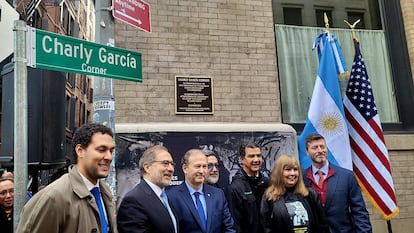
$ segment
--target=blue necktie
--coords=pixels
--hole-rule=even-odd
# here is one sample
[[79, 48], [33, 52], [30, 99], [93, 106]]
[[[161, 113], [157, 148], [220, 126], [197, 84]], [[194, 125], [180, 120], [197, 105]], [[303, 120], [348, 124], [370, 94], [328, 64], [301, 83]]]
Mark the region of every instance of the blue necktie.
[[177, 227], [177, 225], [175, 217], [172, 211], [168, 202], [168, 199], [166, 194], [164, 190], [163, 192], [162, 190], [161, 197], [163, 201], [163, 203], [167, 210], [170, 216], [173, 223], [174, 227], [176, 233], [178, 232]]
[[200, 193], [199, 192], [195, 192], [194, 194], [196, 202], [198, 215], [199, 215], [203, 228], [203, 230], [206, 230], [206, 219], [203, 207], [201, 202], [199, 198]]
[[101, 221], [102, 233], [108, 233], [108, 225], [105, 216], [104, 210], [102, 204], [101, 198], [100, 191], [98, 187], [94, 187], [91, 191], [94, 197], [99, 210], [100, 218]]

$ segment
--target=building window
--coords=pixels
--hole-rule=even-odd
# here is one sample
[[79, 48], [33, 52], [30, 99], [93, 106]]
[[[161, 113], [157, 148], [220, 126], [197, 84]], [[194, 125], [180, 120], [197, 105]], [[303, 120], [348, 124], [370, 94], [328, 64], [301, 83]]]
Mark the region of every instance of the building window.
[[[281, 25], [276, 23], [281, 22], [280, 13], [275, 16], [275, 27], [281, 99], [282, 116], [283, 122], [293, 125], [297, 131], [301, 132], [305, 122], [319, 64], [316, 51], [312, 51], [312, 45], [316, 36], [324, 31], [320, 27], [324, 27], [323, 14], [326, 13], [329, 20], [330, 31], [340, 40], [348, 69], [351, 70], [354, 52], [351, 34], [348, 25], [344, 23], [344, 19], [351, 23], [359, 19], [361, 20], [356, 28], [364, 28], [368, 30], [357, 30], [356, 34], [361, 42], [361, 49], [374, 92], [376, 103], [385, 133], [389, 131], [401, 131], [414, 130], [414, 120], [410, 116], [410, 109], [414, 108], [414, 99], [413, 94], [414, 88], [408, 54], [407, 44], [403, 27], [400, 3], [390, 3], [384, 0], [365, 0], [364, 4], [352, 5], [356, 2], [348, 1], [337, 1], [334, 7], [330, 5], [333, 1], [317, 1], [317, 7], [312, 0], [302, 0], [303, 6], [302, 11], [304, 27], [293, 27], [285, 24]], [[283, 0], [273, 0], [273, 12], [280, 12], [283, 8]], [[340, 81], [343, 91], [347, 84], [347, 80]], [[345, 29], [335, 29], [334, 25]], [[361, 10], [359, 6], [367, 6]]]
[[364, 29], [367, 27], [365, 26], [364, 13], [362, 12], [347, 12], [348, 19], [346, 20], [351, 24], [352, 24], [357, 21], [360, 20], [358, 24], [356, 24], [355, 28], [358, 29]]
[[323, 9], [316, 9], [315, 12], [316, 22], [316, 26], [319, 27], [325, 27], [324, 16], [325, 13], [329, 21], [329, 25], [330, 27], [334, 27], [334, 22], [332, 16], [332, 12], [331, 10]]
[[289, 25], [294, 25], [301, 26], [303, 25], [302, 20], [302, 10], [301, 8], [285, 7], [283, 9], [284, 24]]

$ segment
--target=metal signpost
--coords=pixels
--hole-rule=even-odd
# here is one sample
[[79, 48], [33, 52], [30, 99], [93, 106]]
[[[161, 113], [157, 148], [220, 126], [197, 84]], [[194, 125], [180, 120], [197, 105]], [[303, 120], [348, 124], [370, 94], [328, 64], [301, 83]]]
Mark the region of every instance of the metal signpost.
[[26, 187], [28, 175], [27, 161], [28, 159], [28, 110], [27, 87], [26, 47], [25, 35], [27, 30], [25, 21], [16, 20], [14, 23], [14, 69], [14, 143], [14, 173], [15, 177], [14, 190], [13, 221], [14, 229], [16, 229], [19, 221], [21, 211], [25, 203], [27, 189]]
[[114, 18], [141, 29], [147, 32], [151, 32], [150, 8], [150, 5], [144, 1], [140, 0], [131, 1], [127, 0], [113, 0], [113, 14]]
[[[14, 23], [14, 123], [14, 160], [15, 182], [15, 196], [13, 217], [15, 230], [19, 221], [20, 213], [25, 203], [26, 195], [26, 187], [28, 175], [27, 161], [28, 155], [28, 120], [27, 115], [28, 105], [27, 100], [28, 96], [27, 89], [27, 66], [46, 69], [112, 78], [131, 81], [142, 82], [142, 62], [140, 53], [110, 46], [90, 42], [41, 30], [26, 26], [26, 22], [17, 19]], [[94, 103], [94, 107], [104, 109], [112, 107], [106, 102], [99, 102], [99, 104]]]
[[29, 27], [27, 40], [29, 46], [28, 57], [28, 65], [35, 68], [41, 68], [59, 71], [85, 74], [118, 79], [142, 82], [142, 62], [140, 53], [123, 49], [90, 42], [72, 37], [65, 36]]

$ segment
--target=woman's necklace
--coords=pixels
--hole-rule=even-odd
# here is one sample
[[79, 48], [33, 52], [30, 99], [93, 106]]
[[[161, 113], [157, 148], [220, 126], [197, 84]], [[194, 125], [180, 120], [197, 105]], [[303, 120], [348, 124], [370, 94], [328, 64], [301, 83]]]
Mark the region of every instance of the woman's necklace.
[[11, 221], [11, 217], [13, 217], [11, 215], [12, 209], [8, 210], [5, 210], [6, 216], [9, 221]]

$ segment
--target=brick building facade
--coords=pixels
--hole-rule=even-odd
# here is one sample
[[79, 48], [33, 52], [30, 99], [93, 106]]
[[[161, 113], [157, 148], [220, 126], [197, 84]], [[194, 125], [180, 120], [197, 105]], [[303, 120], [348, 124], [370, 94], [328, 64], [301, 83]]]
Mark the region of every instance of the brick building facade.
[[[157, 1], [147, 0], [151, 7], [151, 19], [152, 33], [147, 33], [116, 20], [115, 27], [115, 46], [141, 52], [143, 64], [143, 83], [137, 83], [122, 81], [115, 81], [116, 123], [165, 122], [207, 122], [276, 123], [284, 123], [282, 117], [283, 104], [280, 95], [277, 48], [275, 41], [274, 18], [275, 6], [280, 3], [283, 8], [283, 1], [258, 0], [254, 1], [234, 0], [207, 0], [191, 1], [175, 0]], [[409, 233], [414, 227], [414, 208], [412, 204], [414, 200], [414, 168], [414, 136], [410, 123], [405, 124], [403, 120], [402, 129], [393, 130], [392, 126], [384, 128], [386, 141], [389, 150], [393, 176], [400, 213], [391, 221], [394, 232]], [[204, 76], [212, 77], [214, 81], [214, 114], [180, 115], [175, 113], [175, 75]], [[411, 69], [414, 67], [414, 23], [412, 19], [414, 14], [414, 2], [410, 0], [400, 0], [401, 16], [406, 38]], [[386, 224], [372, 204], [366, 199], [375, 233], [387, 232]], [[352, 7], [343, 7], [344, 11], [364, 13], [372, 11], [370, 7], [374, 1], [366, 1], [359, 8], [355, 1], [347, 1]], [[331, 10], [333, 15], [339, 7], [335, 4], [339, 1], [313, 1], [313, 8]], [[286, 1], [292, 6], [307, 9], [303, 1]], [[378, 26], [378, 21], [366, 17], [365, 24]], [[413, 79], [411, 72], [407, 72], [408, 79]], [[300, 126], [295, 128], [300, 132]], [[401, 103], [401, 98], [396, 102]], [[405, 115], [399, 115], [403, 119]]]

